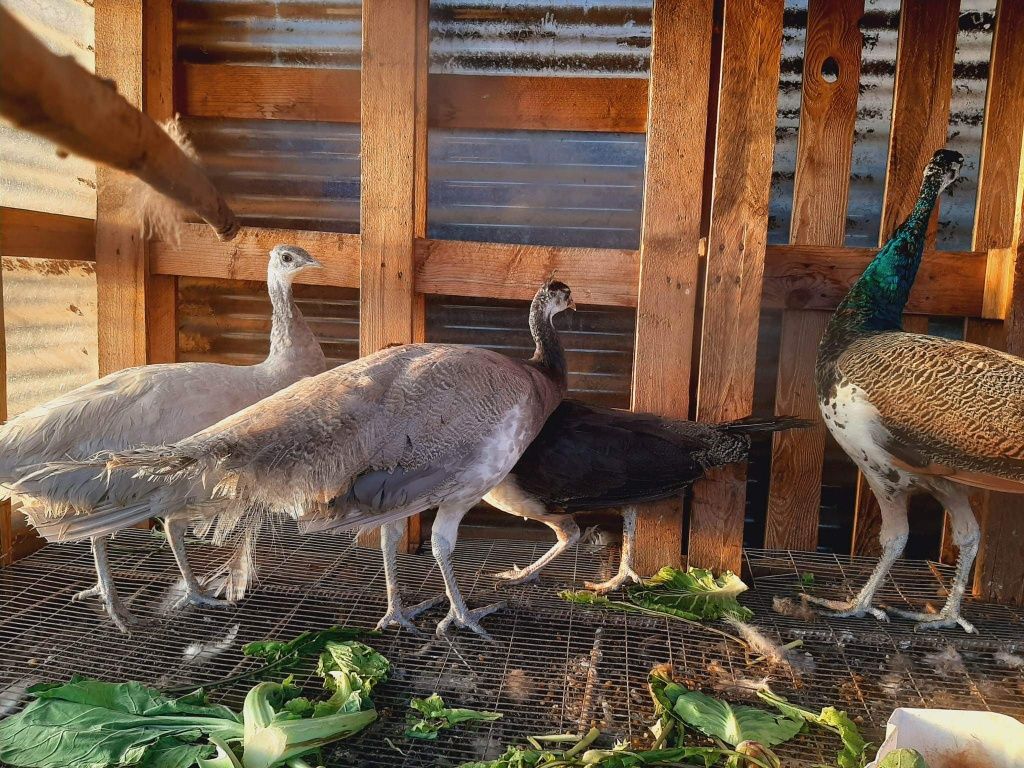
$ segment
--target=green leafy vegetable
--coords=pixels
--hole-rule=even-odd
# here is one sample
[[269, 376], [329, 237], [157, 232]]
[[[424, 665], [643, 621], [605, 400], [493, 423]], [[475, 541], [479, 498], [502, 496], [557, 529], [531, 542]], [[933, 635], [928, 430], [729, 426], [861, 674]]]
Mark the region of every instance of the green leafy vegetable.
[[743, 705], [734, 705], [708, 696], [698, 691], [687, 691], [674, 699], [670, 712], [685, 724], [709, 736], [717, 738], [734, 747], [745, 741], [752, 741], [771, 747], [793, 738], [803, 726], [803, 720], [776, 715], [761, 709]]
[[391, 666], [385, 657], [364, 644], [354, 641], [326, 643], [319, 661], [317, 671], [324, 680], [325, 688], [333, 693], [329, 700], [315, 704], [316, 716], [341, 712], [357, 712], [371, 706], [370, 693], [375, 686], [386, 679]]
[[929, 768], [923, 757], [920, 753], [913, 749], [901, 748], [888, 753], [879, 764], [878, 768]]
[[480, 711], [461, 708], [447, 708], [443, 699], [435, 693], [425, 699], [413, 698], [409, 706], [420, 715], [410, 714], [405, 735], [410, 738], [429, 740], [435, 740], [441, 730], [451, 728], [461, 723], [475, 721], [495, 721], [502, 717], [501, 713]]
[[743, 581], [730, 571], [716, 578], [710, 570], [690, 567], [685, 571], [666, 566], [645, 583], [627, 588], [625, 592], [629, 602], [614, 600], [587, 591], [566, 591], [559, 593], [562, 598], [578, 604], [631, 611], [639, 611], [672, 616], [694, 622], [719, 619], [729, 616], [745, 621], [752, 617], [752, 612], [737, 601], [737, 596], [748, 589]]
[[174, 699], [136, 682], [110, 683], [76, 677], [64, 684], [35, 686], [28, 690], [35, 698], [23, 711], [0, 722], [0, 762], [10, 765], [40, 768], [66, 768], [70, 766], [102, 766], [137, 765], [146, 768], [186, 768], [201, 758], [213, 757], [217, 749], [204, 742], [209, 734], [226, 739], [240, 739], [244, 730], [240, 721], [230, 709], [207, 703], [200, 692]]
[[781, 696], [769, 690], [757, 691], [760, 698], [775, 707], [787, 717], [798, 718], [831, 731], [839, 736], [843, 745], [837, 756], [837, 765], [841, 768], [863, 768], [869, 759], [867, 754], [869, 745], [862, 737], [857, 727], [845, 712], [829, 706], [817, 713], [797, 707]]

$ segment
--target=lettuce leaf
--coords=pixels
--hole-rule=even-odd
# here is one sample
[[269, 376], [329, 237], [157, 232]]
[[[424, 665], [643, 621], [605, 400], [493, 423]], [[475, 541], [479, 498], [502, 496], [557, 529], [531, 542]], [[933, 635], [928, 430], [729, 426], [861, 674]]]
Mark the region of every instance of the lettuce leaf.
[[798, 718], [831, 731], [839, 736], [843, 745], [836, 757], [839, 768], [863, 768], [868, 760], [868, 749], [870, 745], [863, 739], [856, 725], [845, 712], [832, 707], [827, 707], [816, 713], [799, 707], [791, 703], [783, 697], [769, 690], [757, 691], [760, 698], [775, 707], [787, 717]]
[[410, 703], [410, 707], [419, 713], [418, 717], [410, 713], [407, 729], [405, 733], [406, 737], [427, 740], [436, 740], [439, 732], [465, 722], [478, 721], [495, 721], [502, 717], [501, 713], [480, 711], [461, 708], [447, 708], [443, 699], [435, 693], [425, 699], [413, 698]]

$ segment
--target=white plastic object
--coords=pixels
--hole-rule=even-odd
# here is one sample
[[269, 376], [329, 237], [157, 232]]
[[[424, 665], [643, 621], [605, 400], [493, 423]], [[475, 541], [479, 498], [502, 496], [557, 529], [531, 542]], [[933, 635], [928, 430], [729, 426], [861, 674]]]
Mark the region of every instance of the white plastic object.
[[1022, 768], [1024, 764], [1024, 724], [1006, 715], [979, 711], [897, 708], [890, 717], [887, 724], [886, 737], [875, 758], [866, 768], [875, 768], [888, 753], [899, 748], [913, 748], [922, 755], [930, 768], [950, 768], [963, 765], [976, 765], [988, 768]]

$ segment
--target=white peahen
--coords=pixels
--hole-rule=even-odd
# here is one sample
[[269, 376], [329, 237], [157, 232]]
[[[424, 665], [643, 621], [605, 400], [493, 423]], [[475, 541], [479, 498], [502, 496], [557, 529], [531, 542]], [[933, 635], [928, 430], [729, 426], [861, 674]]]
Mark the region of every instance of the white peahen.
[[[128, 616], [118, 597], [108, 563], [105, 538], [120, 530], [154, 517], [165, 518], [168, 541], [185, 582], [186, 598], [193, 603], [219, 604], [204, 593], [188, 563], [183, 541], [190, 514], [214, 514], [221, 508], [204, 489], [185, 484], [175, 487], [136, 476], [130, 470], [98, 475], [97, 468], [74, 463], [102, 453], [182, 439], [304, 377], [321, 373], [326, 366], [322, 350], [292, 299], [292, 280], [301, 270], [322, 265], [302, 248], [280, 245], [271, 250], [268, 268], [268, 289], [273, 309], [269, 354], [263, 362], [251, 366], [199, 363], [149, 365], [118, 371], [32, 409], [0, 427], [0, 484], [18, 497], [29, 520], [48, 541], [63, 542], [91, 539], [98, 578], [97, 585], [76, 595], [75, 600], [98, 595], [114, 623], [126, 633]], [[241, 544], [238, 553], [251, 554]]]

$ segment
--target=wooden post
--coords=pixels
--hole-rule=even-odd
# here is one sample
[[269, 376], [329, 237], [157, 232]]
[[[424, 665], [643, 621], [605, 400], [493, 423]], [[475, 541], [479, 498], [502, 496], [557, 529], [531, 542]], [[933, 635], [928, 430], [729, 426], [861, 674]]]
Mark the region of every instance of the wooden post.
[[[859, 89], [862, 40], [859, 25], [864, 9], [864, 0], [811, 0], [808, 7], [800, 120], [790, 239], [793, 244], [842, 246], [844, 242], [854, 130]], [[765, 547], [782, 549], [815, 550], [818, 542], [822, 466], [824, 461], [825, 429], [820, 416], [814, 381], [814, 367], [819, 343], [831, 315], [824, 311], [784, 311], [782, 322], [775, 414], [800, 416], [817, 422], [813, 428], [779, 433], [774, 436]]]
[[[360, 354], [367, 355], [393, 344], [412, 343], [416, 330], [424, 325], [417, 317], [423, 306], [414, 289], [416, 224], [424, 225], [425, 218], [417, 218], [416, 203], [425, 203], [425, 185], [417, 180], [425, 174], [425, 143], [426, 109], [425, 79], [420, 71], [427, 66], [426, 35], [420, 30], [427, 22], [427, 0], [416, 0], [416, 12], [409, 13], [409, 4], [400, 0], [380, 0], [362, 5], [361, 127], [362, 184], [360, 210], [361, 253], [360, 260]], [[418, 521], [410, 521], [401, 548], [410, 551], [419, 547]], [[359, 537], [363, 546], [379, 546], [379, 534]]]
[[[884, 244], [914, 206], [920, 187], [923, 171], [934, 152], [946, 144], [959, 13], [959, 0], [904, 0], [901, 9], [888, 162], [880, 230], [879, 245]], [[879, 508], [864, 480], [858, 476], [858, 489], [851, 550], [859, 556], [878, 553], [877, 533], [881, 524]], [[904, 323], [907, 330], [919, 332], [923, 329]]]
[[[632, 408], [680, 418], [689, 417], [691, 362], [699, 268], [699, 252], [711, 46], [713, 3], [709, 0], [654, 0], [644, 196], [640, 250], [640, 269], [632, 392]], [[665, 565], [678, 566], [682, 548], [682, 501], [670, 500], [642, 508], [638, 519], [636, 570], [646, 575]]]
[[[174, 27], [174, 3], [170, 0], [143, 0], [143, 90], [145, 113], [161, 124], [175, 117], [174, 87], [175, 48]], [[147, 277], [146, 315], [147, 349], [147, 363], [172, 363], [177, 361], [177, 280], [176, 276], [156, 275], [150, 272]]]
[[[722, 58], [714, 180], [708, 246], [697, 409], [698, 420], [716, 422], [744, 417], [751, 412], [767, 231], [767, 217], [773, 156], [783, 23], [783, 0], [725, 0]], [[735, 466], [716, 470], [695, 485], [689, 538], [688, 561], [695, 566], [737, 570], [741, 567], [746, 468]]]
[[[4, 307], [3, 294], [3, 271], [0, 265], [0, 424], [7, 421], [7, 364]], [[0, 568], [9, 565], [13, 560], [13, 525], [10, 500], [0, 503]]]
[[[1024, 76], [1024, 3], [1017, 0], [1001, 0], [998, 5], [990, 66], [974, 233], [974, 247], [983, 250], [1003, 247], [1009, 243], [1015, 258], [1010, 305], [1005, 330], [998, 321], [970, 319], [965, 324], [965, 339], [1002, 349], [1024, 357], [1024, 339], [1021, 335], [1021, 305], [1024, 300], [1024, 284], [1021, 280], [1024, 203]], [[975, 505], [982, 531], [982, 538], [975, 566], [974, 594], [984, 599], [1024, 603], [1024, 506], [1019, 496], [985, 493], [978, 496]]]

